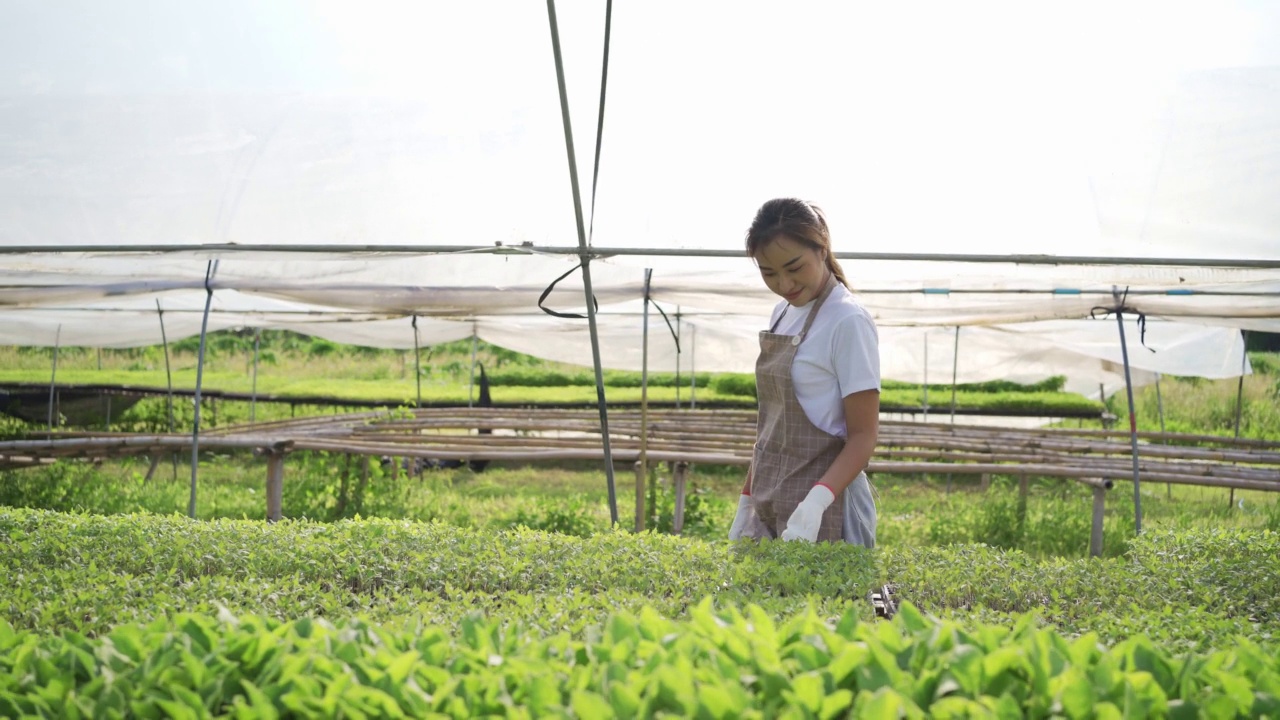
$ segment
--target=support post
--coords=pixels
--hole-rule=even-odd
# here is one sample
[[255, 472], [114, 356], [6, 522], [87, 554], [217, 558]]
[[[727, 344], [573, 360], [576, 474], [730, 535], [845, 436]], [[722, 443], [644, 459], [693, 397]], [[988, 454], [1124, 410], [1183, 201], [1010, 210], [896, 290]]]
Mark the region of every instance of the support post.
[[928, 327], [924, 332], [923, 369], [923, 422], [928, 423], [928, 418], [929, 405], [928, 398]]
[[[1239, 440], [1241, 425], [1243, 384], [1247, 361], [1247, 330], [1241, 330], [1243, 346], [1242, 353], [1241, 373], [1238, 382], [1234, 438]], [[1234, 492], [1235, 488], [1231, 487], [1229, 497], [1229, 507], [1233, 507], [1235, 504]]]
[[[648, 367], [649, 315], [650, 293], [652, 269], [645, 268], [644, 301], [642, 318], [642, 357], [641, 380], [641, 420], [639, 444], [639, 459], [646, 481], [648, 477], [647, 451], [648, 433], [647, 372]], [[648, 482], [648, 507], [650, 512], [654, 514], [656, 523], [657, 504], [656, 491], [656, 482]]]
[[982, 473], [980, 476], [980, 491], [985, 493], [989, 490], [990, 486], [991, 479], [989, 473]]
[[[162, 339], [166, 370], [167, 386], [167, 406], [168, 432], [173, 433], [175, 429], [173, 389], [170, 356], [165, 327], [163, 320], [163, 311], [158, 297], [156, 303]], [[177, 481], [177, 452], [171, 454], [172, 474], [173, 482]]]
[[416, 395], [415, 408], [421, 408], [421, 378], [420, 357], [419, 338], [417, 322], [417, 316], [415, 313], [412, 317], [411, 325], [413, 329], [414, 341], [415, 369]]
[[[1166, 432], [1165, 419], [1164, 415], [1160, 380], [1161, 376], [1160, 373], [1156, 373], [1155, 380], [1155, 386], [1157, 398], [1157, 406], [1160, 431], [1162, 435]], [[1172, 483], [1166, 482], [1167, 499], [1171, 500], [1172, 496]], [[1166, 437], [1161, 442], [1166, 445], [1169, 443]]]
[[1113, 292], [1117, 306], [1116, 314], [1119, 331], [1126, 388], [1129, 416], [1135, 520], [1135, 534], [1141, 534], [1142, 528], [1142, 517], [1140, 487], [1139, 457], [1136, 416], [1131, 377], [1123, 319], [1123, 309], [1121, 305], [1121, 299], [1118, 289], [1113, 288]]
[[194, 409], [192, 439], [191, 477], [188, 507], [188, 516], [194, 519], [196, 515], [197, 484], [198, 474], [199, 431], [202, 389], [202, 380], [207, 338], [207, 326], [212, 300], [212, 279], [216, 273], [219, 261], [213, 260], [208, 263], [205, 282], [206, 302], [202, 322], [197, 362], [197, 372], [194, 396]]
[[[578, 173], [557, 20], [554, 0], [547, 0], [548, 17], [566, 147], [580, 258], [590, 334], [597, 393], [597, 402], [601, 420], [602, 446], [612, 523], [616, 525], [619, 520], [618, 516], [615, 481], [607, 409], [599, 344], [599, 339], [590, 269], [591, 254], [584, 224]], [[608, 43], [608, 17], [606, 17], [606, 59]], [[602, 132], [597, 127], [597, 146]], [[601, 105], [601, 122], [603, 117], [603, 99]], [[602, 77], [602, 99], [604, 94], [604, 82]]]
[[675, 373], [676, 409], [679, 410], [681, 406], [681, 374], [679, 341], [682, 331], [680, 305], [676, 306], [676, 344], [677, 350], [675, 364]]
[[469, 380], [468, 395], [468, 408], [474, 407], [474, 395], [475, 375], [477, 352], [478, 337], [477, 336], [476, 323], [473, 319], [473, 331], [471, 339], [471, 356]]
[[690, 409], [696, 409], [696, 368], [695, 364], [696, 354], [696, 325], [691, 324], [690, 351], [690, 381], [691, 385], [690, 400]]
[[266, 483], [267, 522], [277, 522], [282, 519], [282, 494], [285, 452], [279, 446], [268, 449], [267, 454], [268, 469]]
[[174, 432], [173, 393], [173, 389], [170, 356], [165, 327], [163, 320], [163, 311], [161, 307], [159, 299], [156, 300], [160, 327], [165, 360], [167, 384], [167, 405], [168, 427], [170, 433]]
[[1103, 549], [1103, 525], [1105, 505], [1105, 489], [1099, 485], [1095, 485], [1093, 492], [1092, 519], [1090, 542], [1090, 557], [1101, 557]]
[[162, 458], [161, 454], [157, 452], [157, 453], [151, 456], [148, 470], [144, 478], [144, 483], [149, 483]]
[[[955, 415], [957, 400], [958, 355], [958, 350], [960, 330], [960, 326], [955, 326], [955, 337], [953, 351], [953, 366], [952, 389], [950, 411], [950, 425], [955, 426]], [[952, 473], [948, 472], [946, 478], [946, 493], [950, 494], [952, 486]]]
[[686, 497], [686, 487], [689, 464], [683, 461], [675, 463], [673, 474], [673, 480], [675, 500], [672, 532], [677, 535], [682, 534]]
[[645, 527], [645, 478], [646, 474], [643, 463], [638, 460], [634, 463], [635, 481], [635, 532], [639, 533], [643, 531]]
[[60, 331], [61, 327], [60, 323], [57, 327], [55, 335], [55, 343], [52, 353], [52, 364], [50, 388], [48, 408], [48, 429], [51, 434], [54, 428], [56, 384], [56, 376], [60, 342]]
[[258, 372], [261, 328], [255, 329], [253, 355], [251, 395], [250, 418], [250, 423], [256, 422], [256, 388]]

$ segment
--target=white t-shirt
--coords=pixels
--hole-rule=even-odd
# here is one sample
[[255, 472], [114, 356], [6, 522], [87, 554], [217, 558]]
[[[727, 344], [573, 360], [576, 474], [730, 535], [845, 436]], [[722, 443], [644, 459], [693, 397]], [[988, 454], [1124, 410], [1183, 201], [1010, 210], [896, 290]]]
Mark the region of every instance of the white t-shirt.
[[[880, 388], [880, 365], [877, 330], [871, 315], [842, 284], [837, 284], [821, 308], [807, 336], [799, 346], [792, 368], [792, 378], [798, 402], [811, 422], [818, 428], [838, 437], [847, 437], [842, 398], [857, 392]], [[794, 308], [784, 301], [775, 306], [769, 323], [776, 334], [795, 335], [801, 331], [815, 302]]]

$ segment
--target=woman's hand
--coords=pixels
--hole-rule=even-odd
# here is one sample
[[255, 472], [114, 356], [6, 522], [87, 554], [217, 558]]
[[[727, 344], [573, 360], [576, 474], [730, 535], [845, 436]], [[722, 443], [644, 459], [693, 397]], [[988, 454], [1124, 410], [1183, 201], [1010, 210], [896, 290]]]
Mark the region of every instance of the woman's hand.
[[806, 497], [796, 508], [792, 514], [782, 535], [782, 540], [802, 540], [810, 542], [816, 542], [824, 512], [835, 501], [835, 495], [830, 488], [820, 483], [812, 488]]

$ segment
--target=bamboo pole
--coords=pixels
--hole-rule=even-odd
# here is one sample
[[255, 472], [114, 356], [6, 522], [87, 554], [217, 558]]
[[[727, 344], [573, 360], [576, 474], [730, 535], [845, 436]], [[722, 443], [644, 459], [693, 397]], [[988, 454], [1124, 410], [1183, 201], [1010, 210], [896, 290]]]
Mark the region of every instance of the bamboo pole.
[[273, 448], [266, 452], [268, 465], [266, 484], [266, 497], [267, 521], [274, 523], [282, 519], [282, 494], [285, 451]]
[[680, 394], [682, 387], [680, 370], [681, 372], [680, 357], [681, 353], [680, 348], [680, 339], [682, 335], [682, 319], [680, 306], [677, 305], [675, 314], [676, 318], [676, 345], [675, 370], [676, 410], [680, 410], [681, 406], [681, 398]]
[[411, 326], [413, 330], [414, 345], [416, 397], [415, 406], [421, 408], [421, 378], [420, 355], [419, 337], [417, 321], [417, 315], [413, 314], [411, 322]]
[[473, 319], [472, 323], [471, 350], [471, 357], [468, 392], [468, 408], [474, 407], [474, 394], [475, 376], [477, 353], [478, 338], [476, 321]]
[[211, 284], [212, 279], [217, 270], [219, 260], [211, 260], [207, 266], [205, 282], [206, 300], [202, 322], [197, 362], [197, 372], [194, 399], [194, 413], [191, 446], [191, 476], [188, 506], [188, 516], [194, 519], [196, 514], [197, 482], [199, 462], [199, 432], [202, 384], [207, 335], [207, 325], [211, 306], [213, 291]]
[[[637, 451], [637, 459], [634, 463], [635, 483], [635, 510], [634, 529], [636, 533], [644, 532], [645, 526], [645, 506], [644, 477], [645, 473], [644, 464]], [[620, 450], [615, 457], [622, 457], [626, 453]]]
[[250, 423], [256, 423], [256, 402], [257, 394], [256, 390], [258, 373], [259, 355], [261, 328], [256, 328], [254, 336], [253, 361], [251, 396], [250, 407]]
[[[648, 508], [654, 515], [656, 521], [657, 506], [656, 497], [656, 482], [648, 482], [648, 463], [647, 458], [649, 414], [647, 396], [647, 385], [650, 294], [652, 269], [646, 267], [645, 271], [642, 334], [641, 397], [640, 435], [639, 440], [639, 461], [641, 469], [637, 476], [637, 483], [648, 483]], [[643, 486], [637, 488], [638, 493], [643, 493]], [[644, 529], [642, 524], [636, 531]]]
[[690, 334], [690, 380], [691, 384], [690, 393], [690, 410], [696, 409], [696, 374], [695, 357], [696, 349], [696, 330], [697, 326], [691, 323]]
[[[1157, 399], [1157, 403], [1158, 417], [1161, 433], [1165, 433], [1165, 421], [1160, 381], [1161, 377], [1161, 373], [1156, 373], [1155, 380], [1155, 387]], [[1166, 482], [1167, 499], [1172, 500], [1172, 485]]]
[[929, 411], [928, 396], [928, 329], [926, 328], [923, 334], [923, 404], [923, 419], [927, 424]]
[[[324, 450], [357, 454], [395, 454], [400, 456], [460, 459], [521, 460], [600, 459], [600, 446], [557, 449], [521, 448], [514, 451], [491, 447], [449, 447], [395, 446], [384, 443], [361, 443], [323, 438], [292, 438], [290, 448], [301, 450]], [[0, 442], [0, 458], [13, 455], [53, 457], [151, 453], [190, 444], [190, 439], [183, 436], [119, 436], [103, 438]], [[1119, 465], [1110, 470], [1092, 465], [1062, 463], [963, 463], [874, 461], [868, 471], [890, 473], [950, 472], [985, 475], [992, 474], [1079, 478], [1098, 477], [1100, 472], [1116, 478], [1122, 475]], [[1273, 474], [1266, 478], [1232, 477], [1215, 477], [1205, 472], [1230, 472], [1230, 466], [1190, 471], [1176, 467], [1167, 469], [1148, 464], [1143, 473], [1154, 481], [1220, 487], [1280, 491], [1280, 482]], [[690, 462], [744, 466], [750, 463], [750, 454], [744, 450], [740, 453], [659, 450], [651, 448], [648, 452], [651, 462]], [[267, 437], [215, 437], [204, 440], [205, 446], [225, 449], [270, 447], [282, 441]], [[638, 459], [638, 451], [622, 448], [617, 456], [624, 460]]]
[[[1242, 353], [1241, 373], [1239, 377], [1235, 418], [1234, 439], [1238, 440], [1240, 436], [1241, 419], [1242, 411], [1242, 397], [1244, 377], [1247, 361], [1247, 330], [1241, 330], [1243, 348]], [[1230, 492], [1229, 499], [1229, 508], [1235, 505], [1234, 487]]]
[[[568, 162], [578, 241], [578, 253], [581, 263], [585, 301], [587, 311], [597, 392], [597, 406], [600, 416], [602, 436], [602, 446], [612, 524], [617, 525], [618, 517], [613, 461], [611, 452], [607, 406], [604, 386], [595, 303], [590, 270], [591, 255], [584, 225], [571, 122], [554, 0], [547, 0], [548, 15]], [[602, 92], [601, 115], [603, 114], [603, 79]]]
[[[953, 350], [953, 365], [952, 388], [950, 411], [950, 425], [955, 426], [955, 419], [957, 399], [958, 357], [960, 327], [958, 324], [955, 328], [955, 336]], [[952, 483], [952, 477], [949, 472], [946, 477], [946, 493], [950, 495]]]
[[683, 461], [675, 463], [673, 473], [673, 481], [675, 500], [672, 530], [673, 534], [678, 535], [682, 533], [686, 498], [686, 486], [689, 464]]
[[1090, 556], [1095, 557], [1101, 557], [1103, 550], [1103, 527], [1106, 489], [1095, 486], [1093, 490], [1092, 519], [1090, 541]]
[[48, 423], [48, 431], [52, 433], [54, 426], [55, 396], [56, 392], [56, 378], [58, 359], [60, 340], [60, 334], [61, 324], [58, 324], [55, 334], [55, 342], [52, 353], [52, 366], [49, 397], [47, 425]]

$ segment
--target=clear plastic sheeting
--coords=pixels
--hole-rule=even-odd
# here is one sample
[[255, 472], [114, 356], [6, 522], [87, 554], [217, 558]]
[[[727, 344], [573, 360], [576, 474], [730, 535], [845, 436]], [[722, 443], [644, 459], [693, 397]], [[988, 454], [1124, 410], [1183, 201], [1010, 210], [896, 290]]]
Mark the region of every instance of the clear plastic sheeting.
[[[629, 248], [654, 255], [617, 254], [590, 264], [605, 367], [640, 369], [644, 268], [654, 268], [651, 297], [671, 315], [680, 309], [684, 356], [701, 371], [751, 371], [758, 331], [775, 303], [742, 250], [743, 234], [761, 201], [799, 195], [825, 208], [838, 251], [864, 254], [843, 262], [852, 287], [880, 324], [885, 378], [919, 381], [925, 373], [922, 345], [930, 337], [928, 377], [950, 380], [948, 334], [961, 325], [959, 381], [1067, 376], [1069, 388], [1088, 392], [1122, 383], [1114, 309], [1148, 318], [1145, 350], [1135, 326], [1128, 336], [1137, 383], [1161, 373], [1221, 377], [1241, 372], [1240, 329], [1280, 332], [1280, 6], [1241, 0], [1209, 4], [1079, 2], [1057, 7], [1001, 0], [919, 8], [800, 0], [785, 7], [649, 2], [626, 7], [614, 16], [598, 194], [591, 190], [605, 8], [587, 0], [556, 3], [584, 210], [598, 253]], [[123, 347], [159, 343], [158, 298], [170, 340], [198, 333], [207, 287], [214, 291], [209, 328], [285, 328], [352, 344], [396, 348], [425, 345], [471, 336], [541, 357], [584, 365], [592, 361], [586, 321], [548, 317], [537, 306], [545, 289], [568, 272], [543, 303], [558, 312], [584, 314], [587, 305], [575, 254], [577, 233], [546, 9], [538, 4], [270, 3], [46, 3], [18, 0], [0, 26], [0, 344]], [[675, 345], [656, 311], [650, 317], [650, 368], [675, 369]], [[1045, 259], [1045, 263], [918, 261], [943, 254]], [[688, 249], [729, 253], [728, 257], [684, 257]]]

